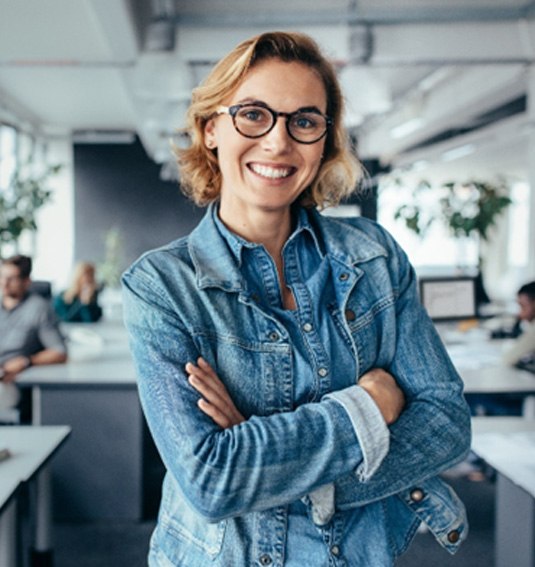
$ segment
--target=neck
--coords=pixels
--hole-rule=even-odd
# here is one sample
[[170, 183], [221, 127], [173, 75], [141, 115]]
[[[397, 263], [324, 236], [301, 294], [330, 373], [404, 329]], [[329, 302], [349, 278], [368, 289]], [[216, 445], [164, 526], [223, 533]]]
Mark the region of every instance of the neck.
[[221, 206], [219, 212], [219, 216], [222, 222], [232, 231], [243, 238], [253, 243], [262, 244], [274, 259], [279, 258], [283, 247], [291, 232], [291, 213], [289, 208], [282, 211], [271, 211], [261, 212], [255, 211], [253, 214], [243, 215], [238, 218], [232, 214], [226, 214], [225, 206]]
[[2, 305], [7, 311], [14, 309], [22, 300], [22, 296], [21, 298], [7, 297], [3, 297], [2, 300]]

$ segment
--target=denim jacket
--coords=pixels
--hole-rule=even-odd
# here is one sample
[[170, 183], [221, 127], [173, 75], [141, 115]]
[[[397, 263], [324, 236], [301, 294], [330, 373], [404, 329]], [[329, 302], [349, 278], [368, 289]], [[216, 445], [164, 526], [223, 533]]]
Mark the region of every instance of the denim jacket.
[[[432, 324], [418, 300], [414, 272], [402, 250], [382, 227], [366, 219], [329, 219], [309, 210], [309, 217], [331, 263], [337, 305], [328, 308], [355, 353], [358, 376], [377, 366], [389, 370], [405, 393], [406, 408], [391, 427], [388, 451], [366, 475], [362, 467], [370, 451], [364, 447], [354, 402], [363, 392], [357, 384], [326, 395], [319, 401], [295, 406], [293, 397], [292, 350], [284, 327], [260, 306], [244, 281], [240, 268], [214, 223], [214, 206], [210, 208], [198, 227], [188, 236], [143, 256], [123, 275], [125, 318], [139, 379], [139, 394], [150, 428], [168, 472], [164, 482], [158, 525], [151, 541], [150, 564], [156, 566], [216, 567], [263, 565], [287, 567], [288, 505], [300, 501], [311, 507], [311, 523], [315, 517], [313, 495], [331, 485], [335, 512], [326, 525], [315, 526], [328, 549], [324, 565], [387, 567], [405, 550], [422, 520], [443, 546], [453, 554], [466, 536], [468, 528], [463, 504], [437, 475], [466, 456], [470, 443], [470, 416], [462, 394], [462, 384]], [[188, 385], [184, 365], [200, 356], [210, 361], [247, 421], [223, 431], [197, 408], [198, 393]], [[357, 536], [348, 538], [346, 525], [358, 523]]]

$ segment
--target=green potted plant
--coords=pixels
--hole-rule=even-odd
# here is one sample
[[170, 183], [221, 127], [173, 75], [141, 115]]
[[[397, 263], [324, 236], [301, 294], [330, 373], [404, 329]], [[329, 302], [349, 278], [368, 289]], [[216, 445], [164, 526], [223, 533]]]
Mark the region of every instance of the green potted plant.
[[[396, 208], [395, 218], [403, 221], [406, 227], [422, 238], [435, 222], [442, 222], [456, 239], [475, 238], [477, 242], [488, 241], [491, 235], [491, 229], [512, 202], [509, 196], [509, 186], [503, 178], [494, 182], [474, 179], [470, 179], [464, 182], [451, 181], [435, 186], [425, 180], [417, 184], [412, 194], [413, 200]], [[479, 247], [478, 258], [479, 298], [482, 303], [488, 300], [482, 281], [483, 258]], [[403, 183], [397, 179], [396, 183]], [[431, 202], [435, 206], [428, 206]]]
[[51, 178], [61, 171], [62, 165], [47, 165], [39, 175], [31, 175], [31, 163], [25, 163], [15, 169], [8, 185], [0, 195], [0, 258], [2, 257], [4, 248], [10, 245], [16, 251], [19, 239], [24, 231], [37, 231], [36, 214], [37, 210], [51, 200], [53, 192], [49, 184]]

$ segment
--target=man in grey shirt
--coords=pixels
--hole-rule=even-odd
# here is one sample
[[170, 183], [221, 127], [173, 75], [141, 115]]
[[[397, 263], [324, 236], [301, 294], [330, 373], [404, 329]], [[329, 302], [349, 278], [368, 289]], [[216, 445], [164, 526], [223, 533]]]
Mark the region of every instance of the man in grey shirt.
[[58, 322], [50, 302], [38, 295], [29, 293], [32, 262], [28, 256], [17, 255], [2, 261], [0, 268], [0, 291], [1, 295], [0, 312], [0, 377], [4, 384], [13, 382], [19, 373], [32, 365], [63, 363], [68, 359], [65, 343], [58, 326]]

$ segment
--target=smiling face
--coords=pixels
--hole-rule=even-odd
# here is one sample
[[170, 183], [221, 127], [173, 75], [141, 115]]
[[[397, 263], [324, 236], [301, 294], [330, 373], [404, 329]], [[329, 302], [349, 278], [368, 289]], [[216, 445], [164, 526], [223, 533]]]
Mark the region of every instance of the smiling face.
[[[318, 171], [325, 142], [325, 137], [312, 144], [302, 144], [292, 139], [286, 130], [286, 117], [279, 117], [273, 129], [261, 138], [246, 138], [235, 130], [232, 119], [229, 115], [222, 114], [208, 121], [205, 130], [205, 145], [210, 148], [217, 148], [218, 160], [222, 178], [220, 212], [221, 217], [231, 228], [244, 225], [244, 221], [257, 219], [259, 214], [270, 213], [279, 213], [289, 221], [290, 206], [311, 183]], [[322, 80], [314, 70], [304, 64], [295, 62], [286, 63], [278, 59], [268, 59], [257, 64], [251, 69], [235, 92], [223, 103], [227, 106], [254, 102], [266, 105], [278, 112], [290, 113], [303, 108], [314, 108], [325, 115], [327, 106], [326, 94]]]

